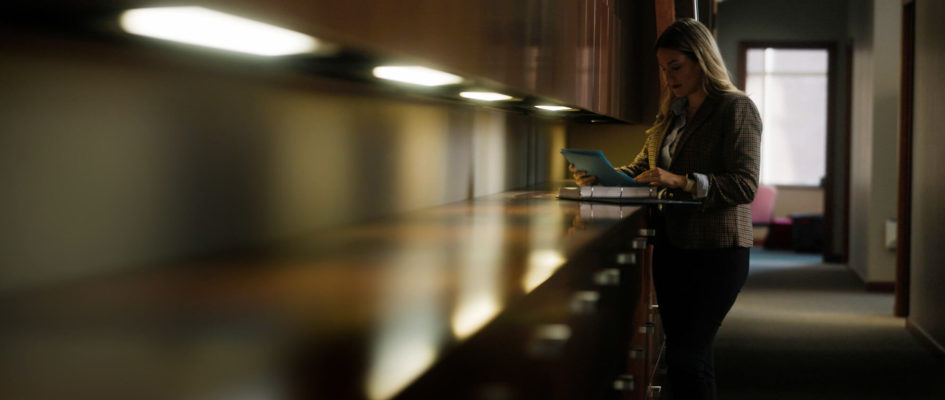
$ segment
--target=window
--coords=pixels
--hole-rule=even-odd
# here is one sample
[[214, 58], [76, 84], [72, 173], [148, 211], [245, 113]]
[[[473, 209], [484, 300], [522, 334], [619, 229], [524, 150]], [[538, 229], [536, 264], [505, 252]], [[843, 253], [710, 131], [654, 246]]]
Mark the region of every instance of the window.
[[760, 178], [761, 183], [778, 185], [819, 186], [825, 174], [826, 150], [828, 72], [828, 49], [817, 49], [748, 48], [745, 57], [746, 65], [745, 91], [758, 107], [764, 124]]

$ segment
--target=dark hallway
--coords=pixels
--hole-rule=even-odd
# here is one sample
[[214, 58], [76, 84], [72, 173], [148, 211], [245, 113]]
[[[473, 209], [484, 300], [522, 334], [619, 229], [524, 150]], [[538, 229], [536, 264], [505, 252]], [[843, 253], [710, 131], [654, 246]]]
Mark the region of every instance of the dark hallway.
[[719, 334], [716, 347], [716, 362], [720, 398], [728, 400], [758, 399], [945, 399], [945, 366], [906, 331], [904, 319], [892, 316], [893, 294], [865, 292], [861, 281], [845, 265], [821, 263], [819, 256], [757, 250], [752, 253], [750, 278]]

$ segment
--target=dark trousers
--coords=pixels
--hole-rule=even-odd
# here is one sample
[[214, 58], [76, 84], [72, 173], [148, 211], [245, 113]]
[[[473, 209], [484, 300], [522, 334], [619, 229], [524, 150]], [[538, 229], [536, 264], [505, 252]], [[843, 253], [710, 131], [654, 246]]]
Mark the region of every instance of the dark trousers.
[[675, 400], [716, 399], [713, 353], [714, 338], [724, 318], [730, 309], [747, 278], [749, 261], [749, 248], [702, 249], [696, 250], [682, 249], [675, 247], [662, 235], [657, 234], [653, 264], [653, 278], [666, 340], [665, 354], [669, 377], [669, 390]]

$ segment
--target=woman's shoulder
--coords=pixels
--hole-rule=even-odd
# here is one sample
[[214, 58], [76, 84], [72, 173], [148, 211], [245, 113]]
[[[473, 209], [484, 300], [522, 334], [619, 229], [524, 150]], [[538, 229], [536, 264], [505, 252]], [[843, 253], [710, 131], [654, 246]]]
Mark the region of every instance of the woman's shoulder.
[[741, 92], [730, 92], [719, 95], [719, 102], [722, 109], [730, 112], [739, 113], [749, 113], [758, 114], [757, 107], [750, 97]]
[[719, 99], [722, 104], [742, 104], [753, 103], [749, 96], [742, 92], [727, 92], [719, 95]]

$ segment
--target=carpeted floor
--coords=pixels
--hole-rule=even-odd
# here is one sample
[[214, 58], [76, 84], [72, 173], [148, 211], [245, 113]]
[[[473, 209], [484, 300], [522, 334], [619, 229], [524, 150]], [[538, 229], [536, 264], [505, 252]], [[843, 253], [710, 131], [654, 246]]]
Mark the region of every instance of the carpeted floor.
[[753, 250], [748, 282], [722, 327], [716, 341], [716, 363], [719, 398], [723, 400], [762, 399], [945, 399], [945, 364], [936, 358], [906, 331], [904, 319], [892, 317], [893, 295], [865, 292], [861, 281], [844, 265], [821, 263], [819, 255], [799, 255], [794, 253]]

